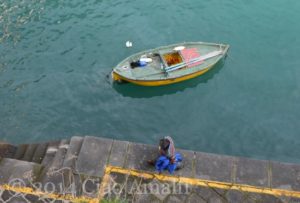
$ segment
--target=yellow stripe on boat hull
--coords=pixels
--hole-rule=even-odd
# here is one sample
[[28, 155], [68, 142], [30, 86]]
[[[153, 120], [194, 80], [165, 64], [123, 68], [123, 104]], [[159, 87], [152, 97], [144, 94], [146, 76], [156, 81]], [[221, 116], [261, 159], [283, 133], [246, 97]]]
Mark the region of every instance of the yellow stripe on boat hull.
[[203, 74], [210, 70], [212, 66], [216, 65], [214, 64], [212, 64], [205, 69], [191, 74], [176, 78], [160, 80], [134, 80], [126, 78], [113, 71], [112, 73], [112, 77], [114, 81], [120, 81], [118, 82], [124, 81], [139, 85], [144, 86], [158, 86], [167, 85], [180, 82], [194, 78]]

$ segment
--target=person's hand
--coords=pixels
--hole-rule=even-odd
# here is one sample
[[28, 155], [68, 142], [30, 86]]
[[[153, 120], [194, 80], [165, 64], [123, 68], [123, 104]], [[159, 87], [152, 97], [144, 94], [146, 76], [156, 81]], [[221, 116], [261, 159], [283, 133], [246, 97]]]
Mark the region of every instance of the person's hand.
[[153, 160], [148, 160], [147, 162], [149, 165], [154, 166], [155, 165], [155, 161]]

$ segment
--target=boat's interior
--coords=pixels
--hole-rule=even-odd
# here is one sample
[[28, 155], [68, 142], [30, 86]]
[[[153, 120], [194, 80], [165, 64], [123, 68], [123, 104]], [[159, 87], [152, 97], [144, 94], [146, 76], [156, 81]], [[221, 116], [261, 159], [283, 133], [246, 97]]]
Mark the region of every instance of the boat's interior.
[[[162, 53], [151, 53], [138, 58], [138, 59], [132, 60], [130, 63], [130, 67], [133, 69], [139, 67], [143, 68], [144, 67], [150, 67], [163, 69], [163, 65], [165, 67], [169, 67], [184, 62], [183, 58], [180, 52], [178, 51], [170, 51], [172, 52]], [[153, 59], [152, 60], [152, 62], [148, 63], [144, 66], [144, 65], [139, 64], [139, 59], [143, 58], [144, 57]]]
[[183, 62], [183, 60], [179, 52], [177, 51], [175, 52], [167, 53], [163, 55], [163, 57], [168, 66], [170, 66], [178, 64]]
[[[156, 68], [152, 65], [155, 65], [160, 68], [163, 66], [166, 68], [174, 66], [178, 64], [187, 63], [187, 68], [188, 67], [190, 67], [198, 65], [202, 63], [202, 61], [198, 61], [192, 62], [200, 57], [200, 55], [197, 49], [195, 48], [186, 48], [178, 51], [176, 50], [170, 50], [166, 52], [165, 51], [157, 53], [152, 53], [144, 55], [143, 55], [136, 60], [131, 62], [131, 68], [149, 66]], [[144, 57], [153, 59], [150, 63], [140, 64], [139, 60], [143, 58]], [[155, 63], [151, 64], [153, 60], [157, 63]], [[184, 66], [180, 66], [180, 68], [186, 67], [186, 66], [182, 65]]]

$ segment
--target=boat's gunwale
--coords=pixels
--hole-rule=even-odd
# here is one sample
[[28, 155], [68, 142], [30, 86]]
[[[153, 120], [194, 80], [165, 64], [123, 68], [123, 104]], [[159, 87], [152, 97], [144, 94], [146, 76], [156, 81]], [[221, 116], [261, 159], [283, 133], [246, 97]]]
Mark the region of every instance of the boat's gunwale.
[[179, 43], [168, 45], [162, 46], [151, 49], [146, 50], [138, 52], [134, 54], [127, 57], [117, 64], [114, 70], [121, 64], [138, 55], [143, 55], [141, 54], [145, 53], [154, 52], [152, 51], [156, 50], [166, 49], [174, 46], [176, 46], [191, 44], [199, 44], [213, 46], [223, 46], [227, 47], [225, 48], [226, 52], [225, 50], [226, 53], [230, 46], [229, 44], [220, 43], [202, 42], [181, 42], [183, 43]]

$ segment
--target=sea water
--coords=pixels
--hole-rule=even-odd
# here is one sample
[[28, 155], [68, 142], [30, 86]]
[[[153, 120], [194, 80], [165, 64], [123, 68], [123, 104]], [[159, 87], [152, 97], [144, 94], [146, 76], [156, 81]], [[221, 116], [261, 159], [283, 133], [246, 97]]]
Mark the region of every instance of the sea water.
[[[168, 135], [173, 136], [176, 147], [213, 153], [292, 162], [300, 162], [300, 37], [300, 1], [294, 0], [250, 0], [210, 0], [206, 1], [192, 0], [187, 1], [171, 0], [156, 1], [142, 0], [92, 0], [88, 1], [76, 0], [0, 0], [0, 140], [15, 143], [40, 142], [65, 138], [77, 135], [92, 135], [151, 144], [156, 144], [160, 137]], [[163, 87], [141, 87], [129, 84], [113, 85], [107, 77], [114, 66], [124, 58], [139, 51], [185, 41], [200, 41], [222, 43], [228, 43], [231, 47], [227, 59], [219, 64], [206, 74], [198, 78], [177, 84]], [[132, 42], [133, 46], [129, 49], [125, 45], [126, 41]]]

